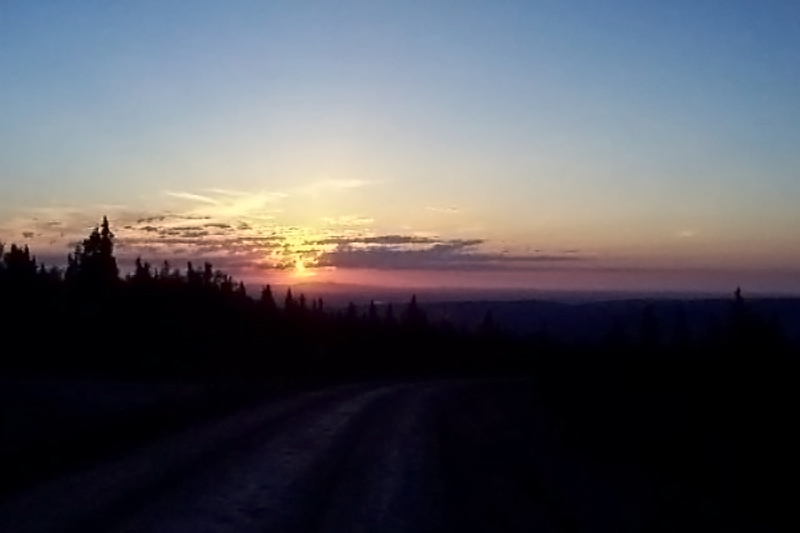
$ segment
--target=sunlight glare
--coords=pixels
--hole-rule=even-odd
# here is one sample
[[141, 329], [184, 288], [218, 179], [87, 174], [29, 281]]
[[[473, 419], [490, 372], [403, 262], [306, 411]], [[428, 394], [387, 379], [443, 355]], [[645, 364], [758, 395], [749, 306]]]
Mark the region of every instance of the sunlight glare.
[[312, 277], [316, 274], [312, 271], [307, 269], [305, 264], [302, 259], [297, 259], [295, 262], [295, 266], [293, 274], [292, 273], [293, 277], [303, 278], [306, 277]]

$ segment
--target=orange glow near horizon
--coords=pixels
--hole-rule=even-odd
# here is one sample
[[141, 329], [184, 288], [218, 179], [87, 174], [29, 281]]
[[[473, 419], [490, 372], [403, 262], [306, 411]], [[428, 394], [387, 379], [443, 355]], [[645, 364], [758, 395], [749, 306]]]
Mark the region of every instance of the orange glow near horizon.
[[345, 293], [357, 287], [359, 291], [404, 290], [427, 292], [469, 290], [504, 291], [563, 291], [591, 292], [595, 291], [648, 292], [688, 292], [728, 294], [738, 286], [750, 292], [767, 293], [800, 292], [800, 283], [795, 270], [769, 275], [760, 270], [726, 271], [715, 269], [655, 270], [645, 269], [578, 269], [570, 271], [512, 272], [461, 272], [457, 271], [389, 270], [333, 268], [315, 269], [305, 265], [282, 275], [273, 273], [248, 280], [249, 282], [279, 286], [305, 286], [307, 291]]
[[292, 273], [292, 277], [297, 278], [310, 278], [316, 276], [316, 272], [313, 270], [309, 270], [302, 259], [297, 259], [295, 263], [294, 269]]

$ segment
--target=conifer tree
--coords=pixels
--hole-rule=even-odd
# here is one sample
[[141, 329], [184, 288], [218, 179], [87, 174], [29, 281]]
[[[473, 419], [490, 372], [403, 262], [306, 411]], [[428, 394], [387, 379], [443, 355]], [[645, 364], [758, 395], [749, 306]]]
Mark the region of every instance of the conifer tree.
[[65, 274], [65, 281], [69, 282], [73, 282], [79, 279], [80, 262], [80, 258], [82, 254], [82, 250], [80, 244], [75, 246], [74, 252], [68, 255], [68, 265]]
[[293, 313], [295, 305], [295, 302], [292, 293], [291, 288], [288, 288], [284, 301], [284, 312], [288, 314]]
[[426, 316], [417, 303], [416, 295], [414, 293], [406, 310], [405, 317], [406, 324], [412, 327], [423, 327], [426, 323]]
[[277, 308], [272, 292], [271, 287], [268, 283], [262, 289], [260, 302], [262, 309], [268, 313], [274, 313]]
[[199, 285], [201, 282], [201, 277], [199, 273], [195, 270], [191, 261], [187, 263], [186, 279], [188, 284], [193, 287]]
[[205, 262], [203, 271], [202, 275], [202, 279], [203, 285], [207, 287], [211, 287], [215, 282], [215, 278], [212, 264], [208, 262]]
[[108, 218], [104, 216], [101, 227], [95, 227], [89, 236], [82, 244], [77, 246], [75, 252], [75, 263], [72, 268], [76, 278], [89, 285], [98, 286], [109, 286], [118, 280], [119, 272], [116, 260], [113, 254], [115, 237], [109, 226]]
[[150, 264], [146, 262], [144, 264], [139, 256], [135, 261], [135, 269], [134, 273], [133, 280], [138, 283], [144, 283], [148, 282], [152, 280], [152, 276]]
[[100, 236], [101, 238], [99, 243], [101, 267], [103, 273], [104, 281], [109, 282], [116, 281], [119, 276], [119, 269], [114, 254], [114, 242], [115, 236], [110, 227], [108, 219], [105, 215], [101, 225]]
[[349, 322], [354, 323], [358, 321], [358, 313], [356, 305], [351, 301], [348, 306], [346, 314], [346, 317]]
[[368, 311], [368, 319], [371, 324], [376, 324], [379, 322], [379, 318], [377, 308], [373, 300], [371, 300]]

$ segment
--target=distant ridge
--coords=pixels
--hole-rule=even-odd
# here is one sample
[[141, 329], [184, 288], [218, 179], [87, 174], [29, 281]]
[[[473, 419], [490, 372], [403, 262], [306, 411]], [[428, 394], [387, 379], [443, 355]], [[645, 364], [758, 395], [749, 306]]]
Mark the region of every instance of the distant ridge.
[[[432, 320], [448, 321], [455, 325], [468, 328], [477, 327], [489, 311], [496, 326], [509, 332], [525, 335], [544, 332], [559, 340], [581, 344], [592, 344], [602, 340], [614, 328], [620, 328], [629, 339], [636, 339], [644, 310], [648, 308], [658, 322], [663, 340], [669, 342], [679, 328], [679, 321], [684, 320], [695, 337], [704, 336], [714, 324], [724, 322], [731, 310], [732, 298], [706, 297], [679, 298], [674, 296], [669, 298], [645, 297], [596, 301], [564, 300], [458, 301], [425, 303], [424, 308]], [[746, 301], [756, 314], [777, 324], [791, 341], [800, 342], [800, 298], [781, 297], [777, 298], [751, 298]]]
[[[310, 282], [272, 286], [283, 292], [290, 286], [294, 292], [323, 297], [333, 305], [346, 305], [351, 301], [357, 304], [365, 304], [372, 300], [399, 303], [407, 302], [414, 293], [422, 302], [499, 302], [540, 300], [565, 303], [583, 303], [628, 300], [688, 300], [725, 299], [729, 298], [733, 290], [726, 292], [674, 291], [605, 291], [583, 290], [512, 289], [409, 287], [387, 287], [329, 282]], [[767, 294], [747, 294], [751, 297], [790, 298], [793, 295]]]

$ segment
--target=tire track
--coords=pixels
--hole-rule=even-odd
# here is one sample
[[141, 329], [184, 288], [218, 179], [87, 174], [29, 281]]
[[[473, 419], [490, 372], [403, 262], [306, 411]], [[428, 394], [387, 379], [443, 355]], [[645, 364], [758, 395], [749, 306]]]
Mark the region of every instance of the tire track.
[[340, 482], [314, 528], [308, 530], [328, 533], [345, 532], [430, 532], [447, 530], [447, 522], [444, 495], [445, 485], [439, 475], [436, 463], [438, 444], [435, 438], [435, 406], [440, 396], [447, 393], [449, 386], [440, 383], [433, 385], [422, 385], [401, 391], [384, 399], [381, 413], [373, 423], [365, 425], [344, 465]]
[[374, 419], [382, 409], [382, 399], [396, 393], [397, 387], [376, 389], [343, 399], [319, 412], [305, 413], [284, 425], [279, 432], [255, 439], [239, 447], [214, 464], [206, 465], [194, 475], [171, 487], [168, 493], [140, 508], [138, 512], [106, 530], [123, 532], [132, 531], [168, 532], [189, 531], [261, 531], [280, 532], [307, 531], [312, 526], [318, 509], [324, 506], [329, 494], [335, 487], [348, 451], [368, 420]]

